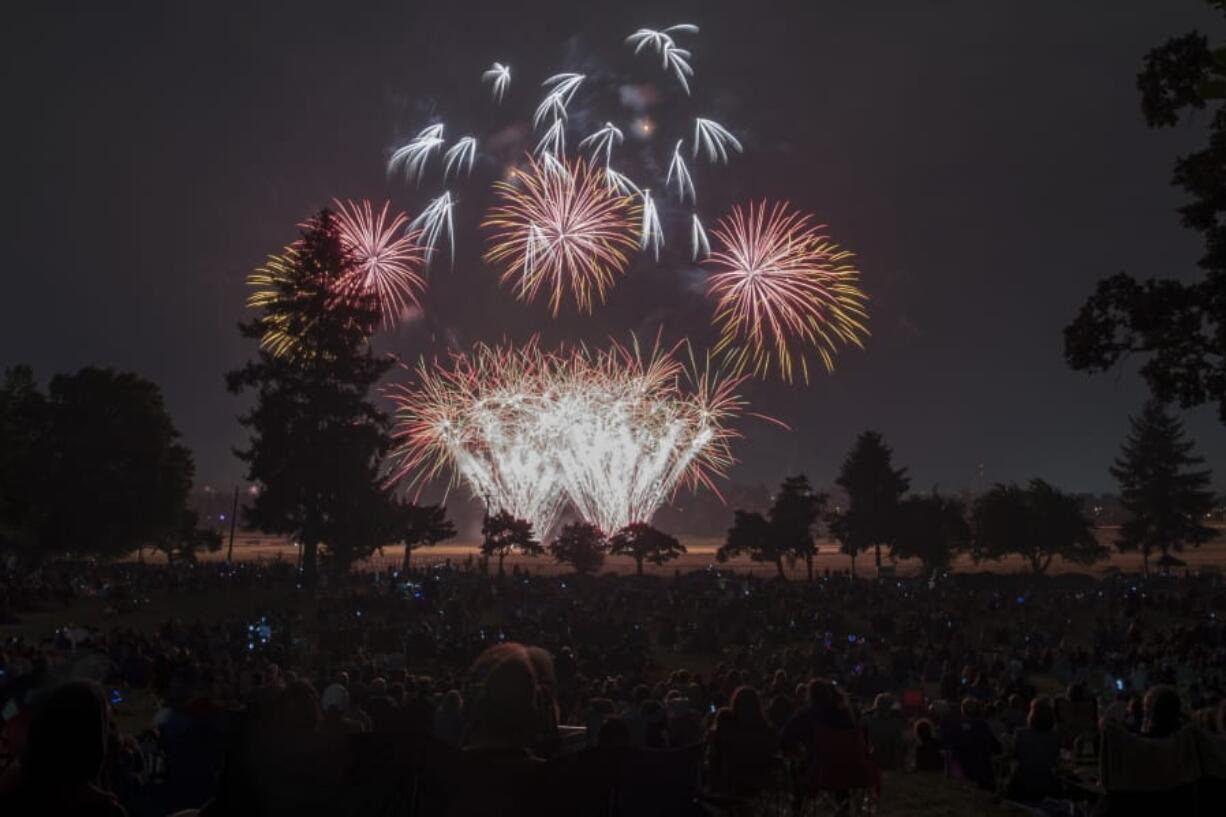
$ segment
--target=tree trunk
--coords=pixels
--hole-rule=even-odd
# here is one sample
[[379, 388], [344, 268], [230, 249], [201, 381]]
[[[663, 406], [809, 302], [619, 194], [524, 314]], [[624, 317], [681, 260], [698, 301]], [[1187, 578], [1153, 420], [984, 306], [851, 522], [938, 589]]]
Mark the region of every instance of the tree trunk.
[[850, 554], [851, 566], [851, 577], [854, 578], [856, 574], [856, 570], [855, 566], [856, 560], [856, 554], [853, 550]]
[[814, 577], [814, 558], [812, 554], [806, 554], [805, 559], [806, 563], [807, 581], [812, 584]]
[[1149, 548], [1142, 548], [1143, 562], [1143, 574], [1147, 579], [1149, 576]]
[[407, 574], [411, 568], [411, 560], [412, 544], [406, 541], [405, 546], [402, 569], [402, 572]]
[[880, 576], [881, 562], [881, 553], [880, 544], [874, 544], [875, 552], [875, 563], [876, 569], [878, 576]]
[[775, 561], [777, 569], [778, 577], [782, 579], [786, 578], [783, 566], [783, 561], [782, 557], [778, 557]]
[[643, 575], [643, 565], [644, 559], [642, 555], [635, 555], [636, 565], [636, 575], [641, 576]]
[[499, 576], [504, 576], [504, 561], [506, 553], [500, 551], [498, 555], [498, 572]]
[[311, 540], [302, 542], [302, 562], [301, 566], [304, 586], [312, 589], [316, 586], [318, 565], [318, 542]]

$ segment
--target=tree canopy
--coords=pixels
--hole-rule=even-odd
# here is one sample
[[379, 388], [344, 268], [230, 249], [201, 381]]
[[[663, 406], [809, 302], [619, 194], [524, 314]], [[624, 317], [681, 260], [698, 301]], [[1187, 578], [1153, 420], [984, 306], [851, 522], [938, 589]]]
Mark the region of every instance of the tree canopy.
[[678, 557], [686, 552], [686, 548], [678, 539], [643, 522], [635, 522], [623, 528], [613, 535], [609, 541], [609, 552], [614, 555], [625, 555], [635, 559], [637, 575], [642, 575], [644, 561], [659, 566]]
[[541, 555], [545, 550], [534, 535], [532, 526], [529, 521], [517, 518], [508, 511], [502, 510], [485, 516], [482, 528], [483, 541], [480, 547], [481, 552], [485, 557], [496, 556], [498, 560], [498, 571], [501, 575], [504, 571], [504, 561], [507, 555], [517, 551], [523, 555], [534, 556]]
[[[1154, 395], [1164, 400], [1177, 400], [1184, 408], [1216, 401], [1220, 419], [1226, 423], [1226, 48], [1211, 48], [1206, 37], [1195, 32], [1171, 39], [1148, 53], [1137, 82], [1144, 116], [1151, 127], [1173, 127], [1185, 116], [1212, 106], [1207, 147], [1177, 160], [1172, 183], [1186, 191], [1190, 201], [1178, 209], [1184, 226], [1203, 235], [1205, 251], [1198, 263], [1205, 275], [1190, 281], [1187, 275], [1139, 280], [1122, 272], [1102, 280], [1065, 332], [1065, 356], [1072, 369], [1096, 372], [1108, 370], [1134, 354], [1144, 360], [1140, 371]], [[1211, 0], [1211, 4], [1226, 12], [1223, 0]]]
[[973, 534], [971, 552], [976, 561], [1002, 559], [1010, 555], [1022, 556], [1035, 574], [1044, 574], [1056, 556], [1073, 563], [1090, 565], [1107, 557], [1106, 549], [1096, 542], [1092, 521], [1084, 514], [1080, 498], [1063, 492], [1041, 479], [1033, 479], [1025, 488], [1014, 484], [998, 484], [975, 500], [972, 516]]
[[579, 521], [564, 526], [557, 537], [549, 544], [549, 552], [558, 563], [570, 565], [578, 575], [587, 575], [599, 572], [604, 563], [608, 544], [605, 537], [598, 527], [585, 522]]
[[394, 524], [390, 540], [403, 543], [404, 547], [403, 570], [408, 571], [411, 565], [411, 556], [413, 549], [420, 547], [431, 547], [456, 535], [455, 525], [447, 518], [445, 508], [440, 505], [422, 505], [406, 502], [396, 502], [393, 508]]
[[903, 559], [910, 558], [920, 559], [928, 573], [948, 568], [956, 552], [967, 547], [970, 542], [970, 531], [964, 504], [956, 498], [941, 495], [934, 491], [930, 494], [909, 496], [902, 501], [899, 510], [899, 523], [891, 550], [891, 557]]
[[49, 552], [112, 559], [183, 533], [194, 469], [192, 455], [179, 441], [179, 434], [166, 410], [159, 387], [136, 374], [89, 367], [74, 374], [53, 376], [46, 395], [39, 392], [29, 368], [20, 367], [7, 371], [0, 393], [0, 544], [26, 558], [37, 559]]

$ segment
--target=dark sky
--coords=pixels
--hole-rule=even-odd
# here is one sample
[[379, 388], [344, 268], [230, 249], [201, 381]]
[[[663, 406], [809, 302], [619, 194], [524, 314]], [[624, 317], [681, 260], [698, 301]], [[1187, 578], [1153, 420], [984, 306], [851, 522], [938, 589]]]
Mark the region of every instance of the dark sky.
[[[243, 440], [222, 376], [253, 352], [238, 335], [248, 270], [293, 237], [295, 223], [334, 196], [385, 199], [415, 213], [436, 184], [415, 189], [383, 172], [389, 149], [435, 116], [483, 136], [530, 108], [546, 73], [578, 67], [597, 76], [668, 78], [618, 45], [634, 28], [694, 21], [694, 99], [686, 100], [737, 131], [747, 147], [717, 179], [699, 177], [700, 208], [709, 222], [733, 201], [782, 197], [817, 215], [838, 242], [857, 253], [872, 316], [868, 349], [842, 354], [837, 372], [800, 385], [756, 384], [746, 392], [756, 408], [791, 424], [793, 432], [746, 421], [735, 480], [771, 480], [799, 468], [826, 484], [859, 430], [882, 430], [919, 487], [959, 488], [1040, 475], [1072, 490], [1110, 490], [1107, 467], [1145, 393], [1133, 369], [1091, 378], [1063, 364], [1061, 332], [1097, 279], [1116, 273], [1193, 275], [1199, 239], [1177, 223], [1180, 194], [1168, 185], [1173, 159], [1204, 140], [1201, 126], [1149, 131], [1140, 116], [1134, 77], [1146, 50], [1195, 26], [1223, 39], [1225, 26], [1200, 0], [945, 0], [639, 3], [437, 2], [133, 2], [27, 3], [7, 11], [3, 36], [4, 285], [0, 292], [0, 366], [28, 361], [42, 378], [91, 363], [138, 371], [158, 382], [206, 481], [227, 484], [242, 475], [229, 449]], [[462, 191], [456, 269], [434, 269], [425, 319], [375, 343], [409, 358], [453, 344], [543, 331], [548, 339], [655, 333], [709, 343], [708, 311], [677, 226], [662, 264], [637, 263], [591, 320], [560, 319], [513, 301], [479, 262], [480, 240], [472, 221], [483, 194]], [[1220, 485], [1226, 484], [1226, 430], [1205, 408], [1184, 415]], [[505, 111], [488, 105], [479, 75], [496, 58], [517, 70]], [[671, 143], [643, 146], [666, 160]]]

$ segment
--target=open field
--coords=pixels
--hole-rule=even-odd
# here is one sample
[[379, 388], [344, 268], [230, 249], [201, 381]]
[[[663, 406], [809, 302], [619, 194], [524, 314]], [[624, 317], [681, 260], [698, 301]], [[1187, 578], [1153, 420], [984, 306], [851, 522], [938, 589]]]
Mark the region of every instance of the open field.
[[[775, 570], [773, 565], [753, 562], [743, 556], [720, 565], [714, 556], [721, 543], [719, 538], [681, 537], [688, 554], [662, 567], [644, 566], [645, 573], [672, 574], [676, 569], [684, 572], [715, 567], [770, 576]], [[297, 560], [297, 549], [285, 539], [241, 532], [235, 539], [234, 556], [236, 560]], [[1113, 551], [1111, 559], [1090, 567], [1054, 560], [1051, 573], [1080, 572], [1101, 575], [1109, 571], [1139, 572], [1143, 569], [1140, 554], [1118, 554], [1112, 545], [1118, 529], [1104, 526], [1098, 530], [1099, 541]], [[433, 548], [417, 550], [413, 555], [414, 564], [420, 566], [479, 558], [477, 540], [456, 539]], [[1226, 534], [1226, 530], [1217, 539], [1198, 548], [1179, 554], [1190, 570], [1197, 571], [1205, 568], [1226, 570]], [[1026, 572], [1030, 567], [1020, 558], [1014, 557], [997, 562], [985, 562], [978, 565], [968, 556], [960, 556], [953, 564], [954, 571], [990, 571], [1000, 573]], [[852, 560], [838, 551], [837, 543], [822, 540], [815, 561], [816, 572], [850, 570]], [[534, 573], [550, 574], [565, 571], [548, 557], [530, 558], [511, 556], [505, 561], [508, 571], [515, 565]], [[367, 565], [374, 567], [399, 567], [403, 558], [403, 548], [391, 547], [369, 559]], [[625, 557], [611, 557], [606, 561], [605, 571], [625, 573], [634, 571], [634, 561]], [[875, 571], [872, 552], [861, 555], [855, 562], [858, 575], [869, 576]], [[898, 575], [914, 575], [922, 569], [919, 561], [903, 560], [895, 565]], [[792, 577], [804, 576], [805, 564], [799, 563], [787, 570]], [[225, 547], [220, 552], [203, 557], [209, 560], [226, 559]], [[883, 564], [889, 563], [883, 551]]]

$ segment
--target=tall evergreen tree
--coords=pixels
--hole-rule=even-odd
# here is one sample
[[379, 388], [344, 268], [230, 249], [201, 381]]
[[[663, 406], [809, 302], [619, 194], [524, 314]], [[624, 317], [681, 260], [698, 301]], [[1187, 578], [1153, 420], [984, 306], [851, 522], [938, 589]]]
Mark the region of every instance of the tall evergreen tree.
[[1146, 403], [1140, 416], [1131, 419], [1131, 429], [1120, 456], [1109, 471], [1120, 483], [1123, 506], [1130, 515], [1121, 528], [1115, 545], [1121, 552], [1139, 550], [1143, 557], [1145, 573], [1149, 573], [1149, 556], [1159, 550], [1165, 558], [1171, 550], [1180, 551], [1186, 546], [1196, 547], [1214, 537], [1215, 531], [1203, 523], [1213, 506], [1213, 495], [1208, 489], [1211, 477], [1210, 470], [1199, 468], [1205, 460], [1192, 454], [1194, 443], [1185, 438], [1183, 424], [1168, 412], [1161, 401], [1153, 398]]
[[255, 392], [255, 406], [239, 420], [251, 433], [248, 447], [235, 452], [247, 465], [248, 479], [260, 486], [253, 503], [244, 509], [248, 524], [264, 532], [291, 536], [301, 544], [304, 584], [314, 586], [321, 544], [334, 567], [342, 568], [384, 544], [391, 526], [391, 500], [380, 479], [381, 460], [388, 446], [387, 419], [369, 398], [370, 390], [392, 363], [375, 355], [367, 340], [377, 318], [374, 302], [336, 296], [335, 282], [349, 271], [353, 262], [342, 246], [335, 216], [325, 209], [304, 225], [300, 240], [272, 261], [259, 316], [239, 327], [244, 337], [262, 342], [257, 358], [226, 377], [233, 393]]
[[807, 579], [813, 581], [813, 560], [816, 553], [816, 528], [825, 510], [827, 495], [814, 490], [804, 474], [785, 478], [774, 499], [768, 515], [772, 536], [792, 560], [804, 559]]
[[892, 452], [878, 432], [865, 431], [859, 437], [844, 462], [835, 483], [847, 493], [848, 505], [846, 510], [832, 513], [829, 517], [830, 532], [841, 545], [843, 551], [851, 556], [854, 575], [856, 554], [874, 547], [877, 571], [881, 569], [881, 545], [891, 545], [898, 525], [899, 502], [910, 486], [906, 468], [893, 468]]

